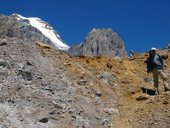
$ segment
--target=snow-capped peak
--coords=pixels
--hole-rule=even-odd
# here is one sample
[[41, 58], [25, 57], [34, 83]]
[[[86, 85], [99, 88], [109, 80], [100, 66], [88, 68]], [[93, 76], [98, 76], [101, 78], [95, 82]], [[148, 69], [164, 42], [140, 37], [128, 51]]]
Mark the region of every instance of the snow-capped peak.
[[16, 16], [17, 16], [18, 20], [23, 19], [29, 20], [30, 24], [31, 25], [36, 28], [40, 31], [41, 31], [41, 33], [47, 37], [58, 49], [63, 50], [68, 50], [69, 48], [69, 46], [64, 43], [60, 40], [60, 36], [57, 34], [56, 33], [51, 26], [47, 25], [49, 24], [45, 22], [40, 19], [41, 18], [32, 17], [26, 18], [28, 17], [24, 17], [18, 14], [12, 14]]

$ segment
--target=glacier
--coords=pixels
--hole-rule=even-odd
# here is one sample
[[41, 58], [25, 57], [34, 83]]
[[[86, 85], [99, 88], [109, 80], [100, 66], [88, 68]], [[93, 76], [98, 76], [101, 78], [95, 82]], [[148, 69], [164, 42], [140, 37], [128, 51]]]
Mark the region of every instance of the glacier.
[[17, 15], [18, 17], [17, 19], [19, 20], [24, 19], [29, 20], [30, 25], [36, 28], [40, 31], [41, 31], [41, 33], [49, 39], [54, 45], [55, 46], [60, 50], [67, 50], [70, 48], [67, 44], [63, 43], [60, 39], [60, 36], [59, 35], [55, 33], [54, 29], [45, 22], [43, 21], [39, 18], [33, 17], [28, 17], [30, 18], [22, 16], [18, 14], [14, 14], [12, 15]]

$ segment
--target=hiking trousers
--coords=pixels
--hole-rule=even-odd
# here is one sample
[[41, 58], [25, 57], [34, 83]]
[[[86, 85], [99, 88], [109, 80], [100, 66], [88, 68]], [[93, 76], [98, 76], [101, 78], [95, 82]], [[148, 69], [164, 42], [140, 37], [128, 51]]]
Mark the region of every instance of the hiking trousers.
[[159, 77], [160, 75], [163, 80], [163, 83], [165, 88], [169, 88], [168, 85], [167, 81], [167, 77], [165, 73], [162, 69], [153, 69], [152, 73], [153, 71], [153, 73], [154, 87], [157, 88], [158, 88], [159, 82]]

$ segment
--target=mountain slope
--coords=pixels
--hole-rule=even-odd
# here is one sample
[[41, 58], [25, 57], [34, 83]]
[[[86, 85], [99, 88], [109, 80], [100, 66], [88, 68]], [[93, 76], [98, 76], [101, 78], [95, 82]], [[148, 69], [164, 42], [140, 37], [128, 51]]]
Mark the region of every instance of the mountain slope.
[[[170, 122], [169, 118], [170, 110], [170, 102], [169, 93], [164, 93], [161, 85], [160, 90], [161, 94], [157, 96], [145, 94], [145, 88], [152, 90], [153, 84], [151, 77], [145, 83], [146, 73], [146, 66], [144, 62], [147, 56], [147, 52], [141, 55], [137, 55], [135, 59], [114, 60], [113, 58], [105, 57], [78, 57], [70, 56], [64, 52], [51, 50], [49, 47], [41, 47], [33, 42], [15, 38], [1, 37], [0, 41], [0, 109], [1, 127], [42, 127], [46, 128], [50, 127], [59, 128], [73, 128], [77, 127], [92, 128], [92, 127], [96, 128], [137, 128], [135, 127], [144, 128], [158, 128], [160, 127], [165, 128], [169, 127]], [[167, 69], [168, 79], [170, 78], [170, 68], [168, 67]], [[170, 65], [170, 57], [166, 60], [168, 66]]]
[[[107, 86], [105, 90], [109, 92], [108, 97], [100, 98], [102, 95], [98, 89], [93, 87], [94, 85], [100, 86], [101, 84], [97, 77], [95, 76], [82, 65], [78, 62], [76, 58], [73, 58], [62, 52], [53, 50], [48, 47], [43, 48], [31, 41], [26, 41], [21, 39], [5, 37], [1, 37], [0, 41], [0, 107], [1, 111], [0, 116], [2, 120], [0, 124], [1, 127], [42, 127], [46, 128], [51, 127], [59, 128], [76, 127], [96, 127], [101, 128], [106, 127], [112, 122], [112, 118], [118, 113], [118, 111], [115, 106], [115, 100], [110, 98], [110, 96], [114, 96]], [[109, 72], [110, 80], [114, 79], [114, 75], [113, 77]], [[111, 115], [107, 114], [111, 112]], [[72, 65], [74, 67], [71, 69]], [[73, 69], [72, 73], [70, 71]]]

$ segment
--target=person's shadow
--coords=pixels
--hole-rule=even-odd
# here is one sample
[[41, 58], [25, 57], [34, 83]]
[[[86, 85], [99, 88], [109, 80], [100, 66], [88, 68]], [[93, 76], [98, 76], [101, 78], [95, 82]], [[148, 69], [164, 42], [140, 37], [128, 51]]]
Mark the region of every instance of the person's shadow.
[[155, 95], [155, 91], [154, 90], [142, 87], [141, 88], [143, 93], [145, 93], [152, 96]]

